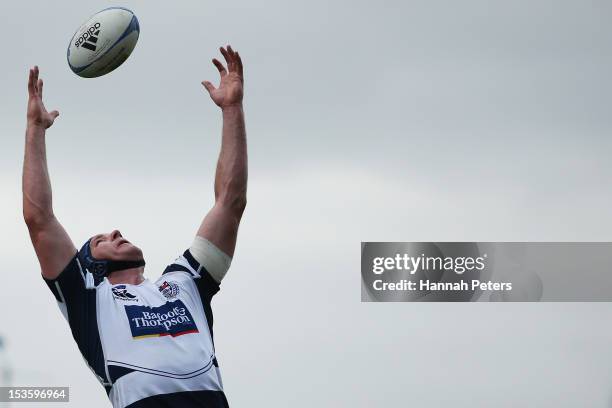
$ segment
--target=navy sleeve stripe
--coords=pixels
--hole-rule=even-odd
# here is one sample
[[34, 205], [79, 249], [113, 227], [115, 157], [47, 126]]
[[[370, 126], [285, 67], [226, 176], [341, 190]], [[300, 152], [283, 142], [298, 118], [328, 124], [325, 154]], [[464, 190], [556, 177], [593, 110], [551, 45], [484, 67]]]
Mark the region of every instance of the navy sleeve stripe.
[[220, 290], [220, 286], [203, 266], [202, 268], [199, 279], [194, 279], [194, 282], [199, 291], [208, 325], [211, 336], [211, 338], [214, 338], [213, 329], [213, 325], [214, 319], [211, 305], [212, 297]]
[[200, 267], [200, 266], [199, 262], [195, 259], [189, 250], [186, 250], [183, 255], [186, 259], [191, 267], [197, 272]]
[[56, 281], [54, 280], [47, 280], [43, 275], [43, 278], [45, 282], [53, 294], [57, 302], [64, 303], [63, 295], [62, 297], [60, 294], [58, 288], [56, 285]]
[[196, 284], [203, 293], [206, 298], [211, 299], [220, 289], [220, 285], [210, 274], [204, 267], [202, 267], [200, 273], [199, 279], [195, 279]]

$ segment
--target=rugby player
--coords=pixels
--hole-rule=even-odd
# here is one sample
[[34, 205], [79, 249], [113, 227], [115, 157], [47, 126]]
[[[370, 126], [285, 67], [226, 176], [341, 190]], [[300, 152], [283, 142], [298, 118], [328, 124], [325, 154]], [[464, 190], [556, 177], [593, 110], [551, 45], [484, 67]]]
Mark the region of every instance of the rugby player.
[[243, 92], [243, 65], [239, 54], [229, 46], [220, 48], [226, 64], [216, 59], [211, 60], [220, 73], [220, 85], [216, 87], [208, 81], [201, 82], [214, 103], [221, 108], [223, 120], [222, 140], [214, 183], [215, 203], [201, 223], [192, 245], [164, 270], [160, 278], [154, 282], [144, 277], [144, 259], [141, 249], [126, 239], [118, 230], [94, 235], [78, 250], [53, 212], [51, 188], [46, 159], [45, 143], [46, 129], [52, 126], [59, 113], [47, 111], [43, 103], [43, 83], [36, 66], [29, 73], [26, 141], [23, 174], [23, 215], [46, 282], [68, 323], [74, 339], [84, 359], [104, 387], [113, 407], [141, 408], [146, 407], [228, 407], [213, 341], [211, 301], [229, 267], [234, 252], [239, 224], [246, 205], [247, 175], [247, 158], [246, 135], [242, 104]]

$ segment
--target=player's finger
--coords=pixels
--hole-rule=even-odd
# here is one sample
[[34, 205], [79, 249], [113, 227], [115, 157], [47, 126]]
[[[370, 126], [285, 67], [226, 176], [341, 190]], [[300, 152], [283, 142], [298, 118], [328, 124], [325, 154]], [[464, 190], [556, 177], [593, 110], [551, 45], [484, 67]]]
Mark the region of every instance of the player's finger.
[[227, 73], [226, 69], [225, 68], [221, 62], [215, 58], [215, 59], [212, 60], [213, 64], [216, 66], [220, 73], [221, 77], [225, 76]]
[[238, 52], [235, 53], [237, 70], [241, 78], [243, 78], [243, 66], [241, 58]]
[[213, 92], [215, 89], [214, 85], [211, 82], [207, 81], [202, 81], [202, 84], [209, 93]]
[[34, 90], [34, 73], [32, 67], [29, 71], [28, 84], [28, 92], [30, 96], [33, 96], [35, 91]]
[[237, 57], [236, 52], [232, 49], [231, 45], [228, 44], [227, 47], [228, 53], [231, 59], [233, 71], [237, 71], [238, 68], [237, 63]]
[[37, 84], [39, 96], [42, 98], [43, 96], [43, 86], [44, 84], [42, 79], [39, 79]]
[[222, 54], [227, 64], [228, 68], [229, 71], [232, 72], [234, 67], [233, 68], [233, 63], [232, 58], [229, 54], [227, 50], [222, 47], [220, 47], [220, 51]]
[[33, 79], [34, 89], [35, 94], [38, 93], [38, 82], [39, 70], [38, 66], [34, 66], [34, 75]]

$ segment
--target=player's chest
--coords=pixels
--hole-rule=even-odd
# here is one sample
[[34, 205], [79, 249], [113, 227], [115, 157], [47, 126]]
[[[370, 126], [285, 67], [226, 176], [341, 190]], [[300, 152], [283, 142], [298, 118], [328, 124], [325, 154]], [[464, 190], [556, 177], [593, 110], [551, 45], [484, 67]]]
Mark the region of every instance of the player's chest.
[[151, 284], [146, 286], [116, 285], [110, 287], [105, 299], [99, 299], [100, 316], [103, 321], [118, 328], [123, 327], [124, 331], [128, 329], [133, 339], [167, 336], [175, 337], [199, 332], [199, 328], [202, 324], [202, 308], [190, 294], [180, 288], [176, 283], [165, 281], [155, 285]]

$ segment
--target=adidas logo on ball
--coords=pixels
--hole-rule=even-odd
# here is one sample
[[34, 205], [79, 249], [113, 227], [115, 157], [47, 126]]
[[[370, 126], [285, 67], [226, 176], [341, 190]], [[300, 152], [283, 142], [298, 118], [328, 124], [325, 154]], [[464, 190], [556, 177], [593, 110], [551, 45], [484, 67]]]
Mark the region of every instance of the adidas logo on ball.
[[75, 45], [77, 48], [81, 46], [92, 51], [96, 51], [96, 44], [98, 40], [98, 36], [100, 32], [100, 23], [96, 23], [93, 25], [79, 37], [75, 43]]
[[69, 67], [77, 75], [84, 78], [95, 78], [109, 73], [124, 63], [133, 51], [139, 38], [140, 30], [138, 20], [132, 11], [123, 7], [108, 7], [92, 16], [78, 27], [68, 44], [66, 55]]

